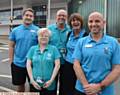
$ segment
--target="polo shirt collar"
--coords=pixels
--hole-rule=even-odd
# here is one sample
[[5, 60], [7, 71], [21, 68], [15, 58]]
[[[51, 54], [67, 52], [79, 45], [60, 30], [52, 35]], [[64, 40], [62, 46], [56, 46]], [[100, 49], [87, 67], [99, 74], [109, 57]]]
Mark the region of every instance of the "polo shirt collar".
[[[66, 31], [67, 29], [68, 28], [66, 22], [64, 25], [64, 29], [63, 28], [62, 33], [65, 29]], [[58, 27], [57, 23], [56, 22], [55, 28], [56, 30], [60, 30]]]
[[30, 24], [30, 25], [26, 27], [24, 24], [22, 25], [24, 29], [32, 29], [30, 28], [34, 25], [32, 24]]
[[[108, 43], [106, 36], [106, 34], [103, 34], [103, 36], [98, 43]], [[96, 42], [95, 39], [94, 41], [91, 35], [91, 32], [88, 37], [88, 43], [95, 42]]]
[[85, 33], [85, 29], [81, 29], [79, 33], [79, 36], [77, 37], [74, 36], [74, 30], [72, 30], [71, 36], [76, 38], [83, 37], [83, 36]]
[[[37, 48], [36, 50], [39, 54], [40, 52], [40, 45], [37, 45]], [[44, 51], [44, 52], [48, 50], [49, 46], [47, 45]]]

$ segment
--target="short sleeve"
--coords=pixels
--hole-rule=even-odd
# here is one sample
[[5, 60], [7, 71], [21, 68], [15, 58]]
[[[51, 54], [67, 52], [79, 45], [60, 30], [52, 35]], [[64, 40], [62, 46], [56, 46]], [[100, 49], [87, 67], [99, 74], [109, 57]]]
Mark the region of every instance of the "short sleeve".
[[13, 32], [10, 32], [9, 36], [9, 40], [16, 42], [15, 41], [15, 30], [11, 31]]
[[114, 48], [112, 58], [112, 64], [120, 64], [120, 45], [117, 41], [113, 43], [115, 44], [113, 48]]
[[81, 61], [82, 57], [81, 59], [82, 55], [81, 57], [82, 53], [82, 43], [81, 38], [77, 43], [75, 47], [74, 53], [73, 53], [72, 57], [74, 60], [78, 60]]

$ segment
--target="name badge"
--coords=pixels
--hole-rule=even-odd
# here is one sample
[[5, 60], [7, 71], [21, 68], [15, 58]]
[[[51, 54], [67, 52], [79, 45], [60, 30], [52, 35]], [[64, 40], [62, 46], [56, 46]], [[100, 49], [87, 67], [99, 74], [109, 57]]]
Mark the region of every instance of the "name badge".
[[94, 46], [92, 44], [88, 44], [84, 46], [87, 48], [90, 48]]
[[35, 32], [35, 30], [30, 30], [30, 32]]

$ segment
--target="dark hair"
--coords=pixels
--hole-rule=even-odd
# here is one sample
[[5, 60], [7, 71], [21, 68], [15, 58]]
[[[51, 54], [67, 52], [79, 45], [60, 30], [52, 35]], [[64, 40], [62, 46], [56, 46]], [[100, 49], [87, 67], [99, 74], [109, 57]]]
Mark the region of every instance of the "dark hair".
[[72, 29], [71, 21], [75, 18], [81, 22], [81, 28], [83, 28], [83, 20], [82, 16], [78, 13], [75, 13], [71, 14], [69, 18], [68, 23]]
[[34, 10], [31, 8], [26, 8], [28, 9], [23, 10], [23, 15], [28, 11], [32, 12], [34, 15]]

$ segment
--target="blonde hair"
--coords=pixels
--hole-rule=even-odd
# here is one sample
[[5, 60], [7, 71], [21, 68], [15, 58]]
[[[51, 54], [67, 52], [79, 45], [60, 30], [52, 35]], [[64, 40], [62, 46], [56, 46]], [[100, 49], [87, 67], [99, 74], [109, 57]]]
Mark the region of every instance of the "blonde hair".
[[51, 31], [47, 28], [40, 28], [37, 33], [38, 37], [42, 34], [47, 33], [48, 33], [50, 38], [51, 35]]

